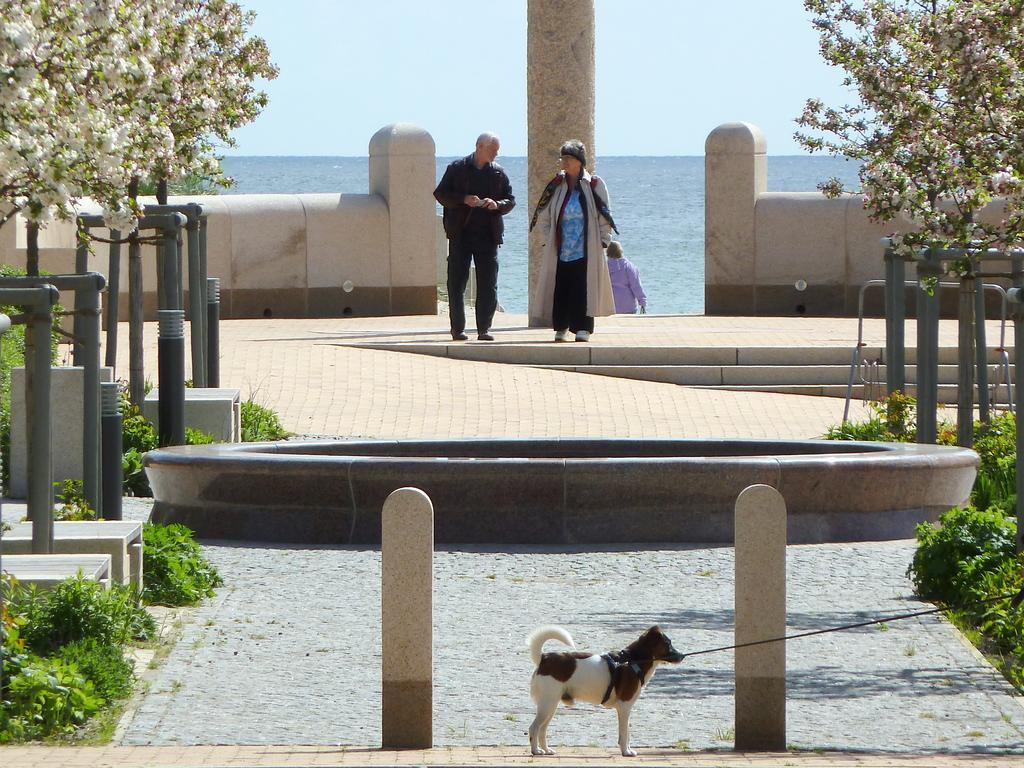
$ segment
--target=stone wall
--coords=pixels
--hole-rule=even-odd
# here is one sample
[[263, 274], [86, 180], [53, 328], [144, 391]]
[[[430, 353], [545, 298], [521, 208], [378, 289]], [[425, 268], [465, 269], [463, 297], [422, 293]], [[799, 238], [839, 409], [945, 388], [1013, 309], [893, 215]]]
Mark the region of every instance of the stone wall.
[[[170, 203], [199, 202], [208, 214], [208, 275], [221, 279], [221, 316], [227, 318], [268, 317], [323, 317], [431, 314], [437, 313], [437, 220], [432, 192], [435, 184], [435, 146], [430, 134], [408, 123], [383, 127], [369, 142], [369, 193], [231, 195], [172, 197]], [[56, 222], [40, 232], [41, 268], [54, 273], [74, 272], [75, 259], [73, 226]], [[25, 228], [13, 222], [0, 229], [0, 263], [25, 265]], [[148, 246], [143, 248], [145, 308], [149, 318], [156, 307], [155, 249]], [[127, 318], [127, 247], [121, 247], [120, 319]], [[109, 271], [108, 247], [97, 243], [89, 268], [107, 275]], [[96, 235], [107, 236], [107, 230], [96, 230]]]
[[[767, 193], [767, 149], [764, 134], [750, 123], [726, 123], [709, 133], [705, 147], [705, 311], [707, 315], [830, 316], [857, 316], [859, 291], [867, 280], [884, 279], [882, 236], [912, 226], [905, 220], [882, 224], [870, 223], [858, 194], [828, 200], [819, 192]], [[865, 314], [879, 316], [884, 312], [882, 289], [870, 288], [864, 293]], [[956, 310], [955, 290], [940, 293], [942, 315], [953, 316]], [[999, 217], [1002, 206], [997, 201], [982, 212], [982, 218]], [[990, 317], [998, 317], [998, 298], [987, 293]], [[907, 312], [914, 314], [915, 302], [912, 288], [907, 291]], [[916, 280], [914, 265], [907, 265], [907, 281]]]

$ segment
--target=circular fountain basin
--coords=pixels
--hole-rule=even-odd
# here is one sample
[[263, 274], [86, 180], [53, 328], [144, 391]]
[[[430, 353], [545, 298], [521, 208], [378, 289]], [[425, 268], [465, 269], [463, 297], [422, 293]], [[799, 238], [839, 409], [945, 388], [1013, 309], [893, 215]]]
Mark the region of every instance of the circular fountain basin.
[[765, 483], [779, 490], [787, 503], [789, 542], [807, 543], [910, 538], [917, 523], [935, 520], [944, 510], [967, 501], [979, 462], [974, 451], [933, 445], [827, 441], [620, 439], [471, 439], [467, 440], [353, 440], [201, 445], [161, 449], [146, 453], [145, 464], [155, 498], [153, 521], [185, 523], [200, 537], [302, 543], [375, 545], [380, 542], [382, 505], [392, 490], [409, 486], [420, 488], [433, 500], [436, 542], [441, 543], [558, 544], [614, 544], [632, 542], [732, 542], [734, 501], [746, 486]]

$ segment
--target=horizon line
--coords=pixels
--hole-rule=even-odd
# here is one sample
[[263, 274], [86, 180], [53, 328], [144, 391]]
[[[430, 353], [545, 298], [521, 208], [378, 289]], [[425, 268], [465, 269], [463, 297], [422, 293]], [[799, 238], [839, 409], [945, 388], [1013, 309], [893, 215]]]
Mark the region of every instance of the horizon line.
[[[331, 154], [235, 154], [222, 155], [222, 159], [273, 158], [288, 159], [307, 158], [368, 159], [369, 153], [361, 155]], [[705, 158], [706, 154], [684, 154], [680, 155], [668, 154], [650, 155], [628, 154], [607, 154], [598, 156], [598, 158]], [[765, 157], [794, 157], [816, 159], [834, 158], [850, 161], [850, 158], [845, 158], [835, 155], [811, 153], [789, 154], [774, 154], [768, 153]], [[500, 158], [526, 159], [529, 155], [507, 155], [501, 154], [497, 157], [500, 165]], [[435, 158], [464, 157], [466, 154], [435, 154]]]

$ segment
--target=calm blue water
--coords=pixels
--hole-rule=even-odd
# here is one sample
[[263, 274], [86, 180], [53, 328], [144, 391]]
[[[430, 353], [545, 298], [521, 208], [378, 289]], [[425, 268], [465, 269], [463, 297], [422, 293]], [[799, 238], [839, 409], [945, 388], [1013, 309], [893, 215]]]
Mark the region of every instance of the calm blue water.
[[[598, 171], [608, 185], [624, 252], [638, 267], [649, 298], [649, 311], [656, 313], [699, 313], [703, 312], [704, 157], [600, 157]], [[368, 185], [368, 160], [364, 157], [226, 157], [224, 171], [237, 181], [228, 194], [336, 192], [366, 194]], [[527, 226], [532, 207], [526, 199], [526, 157], [502, 157], [498, 159], [508, 173], [519, 204], [506, 218], [506, 242], [499, 253], [499, 301], [508, 312], [527, 312]], [[770, 191], [814, 191], [818, 183], [835, 176], [856, 187], [856, 165], [841, 159], [828, 157], [780, 156], [768, 158], [768, 187]], [[437, 158], [437, 179], [452, 158]]]

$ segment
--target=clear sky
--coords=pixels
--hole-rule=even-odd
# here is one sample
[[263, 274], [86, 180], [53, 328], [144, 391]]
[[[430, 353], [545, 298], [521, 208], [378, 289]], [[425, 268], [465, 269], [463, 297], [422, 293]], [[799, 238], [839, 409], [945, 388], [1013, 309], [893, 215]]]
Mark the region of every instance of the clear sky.
[[[253, 31], [266, 39], [281, 75], [266, 86], [272, 100], [256, 122], [237, 131], [235, 155], [366, 155], [369, 139], [382, 125], [411, 121], [432, 133], [440, 157], [468, 153], [481, 130], [493, 130], [502, 137], [502, 155], [525, 155], [527, 143], [526, 64], [526, 0], [240, 0], [242, 5], [259, 13]], [[802, 154], [792, 135], [806, 98], [818, 96], [834, 106], [851, 101], [840, 86], [841, 74], [821, 61], [817, 39], [801, 0], [596, 0], [596, 150], [603, 155], [702, 155], [706, 134], [723, 122], [743, 120], [757, 124], [766, 134], [769, 154]]]

